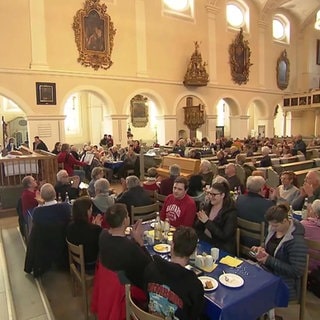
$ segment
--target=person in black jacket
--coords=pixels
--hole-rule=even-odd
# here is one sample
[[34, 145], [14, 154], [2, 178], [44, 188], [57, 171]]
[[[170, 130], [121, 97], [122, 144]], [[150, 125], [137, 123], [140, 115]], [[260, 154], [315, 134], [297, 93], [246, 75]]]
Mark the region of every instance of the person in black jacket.
[[72, 207], [72, 222], [68, 225], [67, 230], [67, 240], [73, 244], [78, 245], [83, 245], [84, 249], [84, 254], [85, 266], [87, 273], [94, 273], [97, 258], [99, 249], [98, 245], [100, 232], [102, 231], [101, 224], [101, 215], [99, 216], [91, 222], [90, 221], [92, 213], [92, 200], [88, 197], [82, 197], [75, 200]]
[[40, 150], [49, 151], [46, 145], [39, 137], [40, 136], [35, 136], [34, 139], [33, 146], [33, 150]]
[[227, 182], [213, 182], [210, 190], [208, 194], [210, 202], [204, 207], [204, 210], [199, 211], [197, 214], [198, 219], [195, 224], [195, 228], [200, 239], [212, 244], [215, 247], [221, 248], [231, 254], [236, 254], [236, 240], [237, 218], [237, 211], [233, 201], [230, 196], [230, 190]]
[[158, 315], [167, 319], [194, 320], [199, 319], [202, 312], [204, 301], [204, 289], [202, 284], [193, 271], [191, 271], [185, 268], [189, 261], [189, 257], [194, 251], [196, 247], [198, 238], [194, 229], [187, 227], [178, 227], [173, 236], [173, 241], [171, 249], [171, 260], [170, 262], [157, 255], [153, 256], [153, 261], [146, 267], [144, 275], [145, 288], [149, 295], [149, 302], [148, 307], [150, 313]]

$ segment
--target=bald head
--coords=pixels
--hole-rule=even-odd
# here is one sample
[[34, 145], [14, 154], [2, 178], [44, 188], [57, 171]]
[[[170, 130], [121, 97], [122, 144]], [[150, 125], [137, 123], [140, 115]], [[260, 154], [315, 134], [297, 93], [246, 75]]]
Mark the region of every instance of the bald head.
[[236, 175], [236, 168], [234, 164], [232, 163], [228, 163], [230, 164], [226, 165], [225, 169], [225, 173], [227, 177], [231, 177], [235, 175]]

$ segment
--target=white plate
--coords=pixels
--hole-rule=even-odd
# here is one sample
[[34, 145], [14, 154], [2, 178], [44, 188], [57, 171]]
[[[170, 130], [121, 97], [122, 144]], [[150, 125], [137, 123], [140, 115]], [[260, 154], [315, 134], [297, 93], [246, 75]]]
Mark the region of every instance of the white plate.
[[235, 288], [241, 287], [244, 283], [244, 282], [243, 278], [238, 275], [230, 273], [220, 274], [219, 280], [222, 284], [228, 287]]
[[[202, 276], [198, 277], [201, 282], [202, 282], [204, 289], [204, 291], [211, 291], [215, 290], [218, 286], [218, 283], [214, 278], [206, 276]], [[213, 287], [211, 288], [206, 288], [206, 282], [209, 281], [212, 283]]]
[[170, 253], [171, 249], [171, 246], [168, 244], [155, 244], [153, 248], [155, 252], [163, 254]]

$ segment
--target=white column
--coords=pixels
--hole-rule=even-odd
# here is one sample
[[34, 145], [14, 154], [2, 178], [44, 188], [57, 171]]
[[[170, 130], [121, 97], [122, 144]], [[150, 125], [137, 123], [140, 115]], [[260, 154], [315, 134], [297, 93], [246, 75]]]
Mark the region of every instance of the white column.
[[33, 138], [38, 135], [46, 144], [49, 150], [53, 149], [55, 143], [59, 141], [65, 142], [65, 129], [64, 125], [65, 115], [43, 115], [39, 116], [35, 115], [31, 115], [26, 117], [28, 124], [29, 146], [32, 146]]
[[127, 146], [127, 132], [129, 117], [128, 115], [111, 115], [106, 117], [105, 116], [104, 123], [106, 132], [110, 132], [113, 136], [114, 142], [114, 144], [121, 144], [122, 148]]
[[207, 11], [208, 15], [208, 38], [209, 44], [208, 42], [209, 56], [208, 70], [209, 78], [209, 83], [213, 83], [217, 82], [217, 76], [216, 78], [217, 70], [216, 64], [217, 54], [217, 45], [216, 38], [217, 40], [216, 33], [217, 35], [216, 28], [216, 16], [219, 11], [218, 7], [217, 7], [209, 2], [206, 6]]
[[162, 118], [163, 123], [162, 128], [160, 126], [161, 120], [161, 116], [159, 116], [158, 136], [158, 139], [160, 144], [164, 144], [170, 140], [172, 140], [171, 139], [175, 141], [177, 138], [177, 120], [175, 115], [166, 115], [162, 116]]
[[47, 55], [46, 30], [44, 4], [44, 0], [29, 0], [30, 16], [30, 21], [31, 43], [31, 54], [32, 54], [30, 66], [31, 69], [42, 70], [48, 70]]
[[248, 119], [251, 117], [247, 115], [236, 115], [234, 116], [229, 116], [230, 120], [230, 136], [233, 138], [240, 138], [240, 139], [249, 135], [249, 123]]
[[137, 76], [144, 77], [148, 77], [147, 66], [147, 60], [146, 37], [146, 25], [145, 4], [145, 0], [135, 0], [135, 10], [136, 32], [136, 44], [137, 72]]
[[286, 131], [287, 125], [286, 127], [287, 122], [286, 124], [287, 120], [287, 112], [283, 112], [283, 134], [284, 138], [287, 134], [286, 135]]
[[217, 119], [217, 115], [207, 115], [207, 132], [206, 136], [207, 136], [209, 141], [212, 142], [216, 141], [216, 131]]
[[320, 132], [320, 109], [316, 109], [315, 112], [315, 121], [314, 130], [314, 134], [316, 137], [319, 136]]
[[264, 20], [259, 20], [258, 24], [259, 28], [259, 74], [259, 84], [261, 87], [265, 87], [265, 41], [265, 31], [267, 26]]

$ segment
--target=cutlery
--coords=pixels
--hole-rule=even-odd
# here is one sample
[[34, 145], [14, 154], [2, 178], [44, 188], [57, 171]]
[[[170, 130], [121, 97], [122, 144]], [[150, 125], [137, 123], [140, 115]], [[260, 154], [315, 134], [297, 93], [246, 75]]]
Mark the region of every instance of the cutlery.
[[230, 281], [229, 280], [229, 278], [226, 274], [224, 270], [223, 271], [224, 277], [226, 282]]

